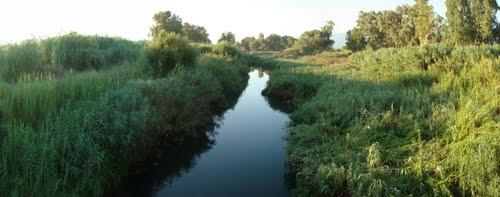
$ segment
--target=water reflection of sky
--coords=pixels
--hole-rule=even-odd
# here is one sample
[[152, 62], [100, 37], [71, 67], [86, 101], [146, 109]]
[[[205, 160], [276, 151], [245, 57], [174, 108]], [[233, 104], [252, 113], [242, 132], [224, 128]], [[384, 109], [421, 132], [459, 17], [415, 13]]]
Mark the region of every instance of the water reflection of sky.
[[197, 160], [195, 166], [170, 183], [166, 183], [156, 194], [156, 196], [287, 196], [288, 192], [285, 183], [285, 170], [284, 166], [285, 158], [284, 146], [285, 126], [289, 119], [286, 114], [271, 109], [261, 92], [265, 87], [269, 76], [261, 71], [255, 70], [249, 73], [250, 76], [248, 86], [243, 93], [234, 109], [226, 112], [219, 128], [216, 129], [215, 144], [212, 149], [200, 156]]

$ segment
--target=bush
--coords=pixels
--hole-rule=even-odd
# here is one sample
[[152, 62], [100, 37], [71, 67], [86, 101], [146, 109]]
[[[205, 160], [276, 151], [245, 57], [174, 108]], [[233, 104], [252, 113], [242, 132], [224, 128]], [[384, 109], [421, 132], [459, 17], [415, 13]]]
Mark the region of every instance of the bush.
[[225, 41], [221, 41], [213, 47], [213, 53], [219, 55], [231, 57], [238, 57], [240, 54], [240, 52], [237, 47], [233, 44], [229, 42]]
[[211, 53], [213, 48], [212, 45], [208, 44], [196, 44], [196, 43], [192, 45], [196, 48], [197, 48], [200, 53], [203, 54]]
[[149, 43], [146, 49], [146, 54], [149, 61], [152, 66], [152, 74], [156, 76], [166, 76], [168, 72], [176, 67], [180, 66], [184, 66], [191, 67], [195, 64], [198, 52], [195, 48], [190, 45], [186, 39], [174, 33], [167, 33], [162, 31]]
[[241, 90], [246, 86], [246, 81], [245, 77], [249, 77], [247, 76], [248, 71], [246, 67], [228, 62], [228, 60], [222, 57], [212, 56], [203, 56], [199, 61], [199, 66], [208, 70], [214, 75], [217, 80], [222, 86], [224, 95], [229, 96], [237, 96]]
[[[290, 117], [293, 121], [288, 138], [288, 164], [296, 176], [296, 186], [292, 191], [292, 195], [333, 196], [431, 196], [497, 196], [500, 192], [497, 186], [500, 181], [498, 174], [498, 146], [499, 142], [497, 121], [499, 97], [495, 87], [498, 83], [499, 56], [500, 50], [499, 45], [469, 46], [427, 45], [427, 46], [396, 49], [385, 49], [355, 53], [349, 57], [349, 65], [342, 67], [316, 66], [309, 63], [281, 66], [272, 71], [267, 90], [270, 95], [284, 95], [288, 101], [298, 101], [295, 110]], [[323, 60], [336, 54], [325, 53], [316, 56]], [[301, 94], [315, 89], [311, 94]]]
[[32, 73], [38, 71], [39, 67], [42, 65], [41, 60], [41, 55], [38, 42], [35, 40], [28, 40], [19, 44], [9, 45], [4, 46], [0, 48], [0, 79], [9, 82], [15, 82], [19, 76], [23, 73]]
[[134, 60], [139, 56], [141, 48], [140, 45], [123, 39], [106, 37], [77, 35], [76, 33], [72, 33], [65, 35], [51, 38], [41, 41], [41, 44], [43, 52], [43, 59], [45, 64], [53, 64], [68, 69], [73, 69], [79, 71], [90, 69], [99, 69], [103, 67]]
[[105, 93], [98, 100], [80, 103], [73, 108], [69, 105], [59, 116], [47, 118], [43, 125], [36, 131], [29, 127], [16, 124], [6, 124], [7, 135], [2, 140], [0, 155], [2, 166], [0, 173], [4, 178], [0, 184], [0, 189], [3, 194], [17, 194], [23, 196], [41, 195], [48, 196], [77, 195], [85, 194], [94, 195], [99, 195], [108, 187], [117, 182], [126, 171], [133, 160], [130, 157], [135, 147], [134, 141], [143, 132], [150, 115], [150, 110], [147, 100], [136, 89], [126, 88]]

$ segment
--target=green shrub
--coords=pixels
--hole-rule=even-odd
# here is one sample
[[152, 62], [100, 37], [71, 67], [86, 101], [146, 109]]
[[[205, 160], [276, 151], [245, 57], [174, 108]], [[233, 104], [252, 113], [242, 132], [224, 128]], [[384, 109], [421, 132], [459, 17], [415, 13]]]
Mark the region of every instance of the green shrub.
[[246, 82], [248, 77], [248, 67], [228, 62], [228, 60], [222, 57], [212, 56], [205, 56], [207, 55], [201, 57], [198, 63], [199, 66], [206, 69], [210, 71], [221, 85], [223, 90], [224, 95], [232, 97], [233, 96], [237, 96], [241, 90], [246, 86]]
[[196, 59], [198, 55], [196, 48], [191, 46], [186, 39], [174, 33], [160, 32], [157, 37], [154, 37], [152, 41], [148, 45], [146, 49], [146, 53], [149, 61], [152, 66], [151, 72], [154, 72], [151, 74], [158, 76], [166, 76], [168, 72], [178, 66], [184, 66], [191, 67], [195, 65]]
[[222, 42], [217, 43], [213, 48], [212, 52], [215, 54], [224, 56], [233, 57], [237, 57], [240, 55], [240, 51], [238, 49], [235, 45], [231, 43], [226, 41], [222, 41]]
[[35, 40], [28, 40], [19, 44], [9, 45], [3, 46], [0, 50], [0, 79], [9, 82], [15, 82], [22, 73], [35, 73], [41, 71], [38, 69], [42, 66], [41, 59], [41, 53], [39, 49], [39, 43]]
[[207, 54], [212, 52], [213, 46], [209, 44], [200, 44], [194, 43], [193, 46], [198, 49], [198, 51], [202, 54]]
[[43, 58], [45, 63], [57, 65], [67, 69], [73, 69], [79, 71], [90, 69], [100, 69], [100, 68], [125, 62], [135, 60], [139, 55], [140, 46], [132, 42], [118, 38], [114, 38], [94, 36], [85, 36], [74, 33], [61, 36], [50, 38], [41, 42], [43, 50]]
[[[270, 72], [271, 79], [266, 90], [271, 96], [282, 92], [287, 99], [298, 103], [291, 117], [293, 121], [288, 139], [287, 164], [296, 175], [296, 186], [292, 191], [292, 195], [335, 196], [387, 196], [426, 195], [449, 196], [455, 195], [488, 196], [497, 196], [500, 192], [496, 186], [499, 182], [497, 149], [499, 141], [497, 121], [499, 97], [497, 92], [500, 49], [498, 45], [469, 46], [429, 45], [421, 47], [410, 47], [398, 49], [385, 49], [355, 53], [349, 57], [349, 65], [341, 67], [315, 66], [307, 63], [297, 64], [289, 62]], [[312, 94], [303, 94], [314, 89], [318, 87]]]
[[5, 194], [30, 195], [71, 195], [83, 194], [98, 195], [102, 193], [106, 187], [117, 182], [120, 177], [125, 173], [132, 159], [130, 158], [134, 145], [135, 139], [143, 132], [150, 115], [150, 109], [146, 99], [135, 89], [126, 88], [115, 91], [111, 91], [104, 94], [96, 101], [85, 102], [78, 104], [73, 108], [67, 108], [58, 116], [49, 117], [39, 129], [35, 131], [29, 127], [15, 124], [6, 124], [7, 135], [2, 140], [2, 146], [0, 154], [1, 163], [0, 174], [5, 178], [0, 185], [0, 190]]
[[74, 33], [53, 37], [43, 40], [29, 40], [25, 41], [20, 44], [8, 45], [1, 47], [0, 58], [0, 80], [6, 81], [10, 83], [50, 80], [65, 73], [68, 69], [79, 71], [90, 69], [99, 69], [118, 64], [134, 61], [140, 57], [143, 49], [140, 43], [136, 43], [119, 38], [92, 36], [85, 36]]

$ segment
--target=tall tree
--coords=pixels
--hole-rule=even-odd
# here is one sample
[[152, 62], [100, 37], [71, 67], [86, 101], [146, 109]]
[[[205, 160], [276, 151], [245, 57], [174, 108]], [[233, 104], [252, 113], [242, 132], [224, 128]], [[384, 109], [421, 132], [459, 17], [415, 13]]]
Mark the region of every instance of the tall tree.
[[257, 45], [255, 37], [244, 37], [246, 38], [242, 39], [240, 43], [241, 47], [248, 51], [257, 51], [258, 49], [257, 50]]
[[313, 54], [332, 49], [334, 42], [332, 38], [334, 24], [332, 21], [328, 21], [320, 30], [313, 30], [304, 32], [297, 41], [294, 47], [299, 50], [303, 54]]
[[420, 45], [425, 45], [430, 43], [439, 42], [438, 30], [440, 25], [440, 18], [434, 13], [433, 8], [428, 2], [428, 0], [416, 0], [414, 7], [413, 5], [415, 29], [416, 36]]
[[449, 35], [448, 37], [450, 42], [460, 44], [477, 44], [486, 42], [490, 43], [494, 41], [494, 29], [497, 23], [496, 18], [496, 14], [499, 10], [498, 3], [494, 0], [446, 0], [447, 11], [446, 14], [448, 22]]
[[186, 37], [189, 41], [199, 43], [209, 43], [211, 42], [208, 37], [209, 35], [204, 27], [190, 24], [186, 22], [182, 25], [181, 32], [182, 36]]
[[285, 49], [290, 48], [294, 45], [297, 40], [297, 39], [291, 36], [286, 35], [282, 37], [283, 47]]
[[366, 48], [367, 44], [366, 40], [362, 34], [362, 32], [357, 28], [355, 28], [347, 32], [346, 41], [347, 39], [346, 46], [347, 48], [352, 51], [358, 51], [363, 50]]
[[271, 51], [279, 51], [283, 49], [282, 37], [276, 34], [270, 34], [266, 39], [266, 50]]
[[182, 19], [176, 15], [171, 13], [170, 11], [162, 11], [164, 12], [159, 12], [155, 14], [153, 18], [154, 20], [154, 25], [150, 28], [152, 37], [156, 37], [162, 30], [168, 33], [169, 32], [180, 33], [182, 28]]
[[257, 49], [260, 51], [265, 51], [267, 49], [267, 45], [265, 37], [263, 33], [259, 33], [258, 37], [256, 41], [257, 45]]
[[221, 37], [218, 41], [218, 42], [222, 42], [224, 41], [234, 44], [236, 44], [235, 36], [234, 33], [230, 32], [226, 32], [222, 33]]

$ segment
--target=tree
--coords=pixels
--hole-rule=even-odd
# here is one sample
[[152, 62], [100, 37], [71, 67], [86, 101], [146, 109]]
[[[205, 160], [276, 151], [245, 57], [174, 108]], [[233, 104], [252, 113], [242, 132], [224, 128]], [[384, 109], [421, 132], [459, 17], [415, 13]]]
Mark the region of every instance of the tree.
[[266, 39], [266, 50], [271, 51], [279, 51], [283, 49], [282, 38], [282, 37], [276, 34], [270, 34]]
[[314, 54], [319, 53], [323, 51], [332, 49], [334, 42], [332, 39], [332, 33], [334, 25], [333, 21], [329, 21], [319, 30], [313, 30], [304, 32], [299, 38], [296, 43], [294, 47], [299, 50], [301, 54]]
[[155, 14], [153, 18], [155, 23], [151, 28], [151, 33], [152, 37], [156, 37], [159, 33], [161, 31], [169, 32], [180, 33], [182, 28], [182, 19], [177, 16], [177, 15], [173, 14], [169, 11], [165, 11], [163, 12], [159, 12]]
[[441, 20], [438, 16], [434, 13], [433, 8], [428, 2], [428, 0], [417, 0], [413, 8], [413, 12], [414, 18], [413, 20], [415, 24], [415, 33], [418, 41], [420, 45], [426, 45], [432, 43], [439, 42], [439, 37], [438, 30], [440, 26]]
[[232, 32], [226, 32], [222, 34], [221, 37], [218, 41], [218, 42], [222, 42], [225, 41], [229, 43], [234, 44], [236, 43], [235, 36]]
[[286, 35], [282, 37], [282, 41], [283, 49], [291, 48], [295, 43], [296, 43], [297, 39], [291, 36], [288, 36]]
[[248, 51], [256, 51], [257, 49], [257, 45], [255, 37], [245, 37], [245, 38], [241, 40], [240, 45], [243, 48]]
[[193, 25], [186, 22], [182, 25], [181, 32], [182, 36], [186, 37], [189, 41], [199, 43], [211, 43], [211, 42], [208, 37], [209, 35], [204, 27], [200, 26]]
[[347, 48], [352, 51], [358, 51], [366, 49], [367, 43], [361, 32], [358, 28], [355, 28], [347, 32], [346, 41], [347, 39], [346, 46]]
[[498, 4], [495, 0], [446, 0], [447, 11], [446, 14], [448, 22], [449, 35], [448, 38], [451, 43], [462, 44], [469, 44], [492, 43], [495, 39], [493, 34], [495, 25], [499, 23], [496, 20], [496, 14], [499, 9]]
[[441, 41], [441, 30], [446, 27], [441, 24], [442, 19], [434, 13], [431, 6], [427, 4], [427, 0], [417, 0], [416, 4], [412, 6], [407, 5], [399, 6], [394, 10], [388, 10], [376, 12], [360, 12], [357, 22], [356, 27], [349, 32], [347, 39], [347, 47], [353, 51], [366, 49], [367, 48], [376, 50], [377, 49], [391, 47], [402, 47], [422, 44], [426, 44]]
[[256, 41], [257, 43], [257, 47], [258, 51], [265, 51], [267, 47], [267, 45], [265, 37], [263, 33], [259, 33], [258, 37]]

